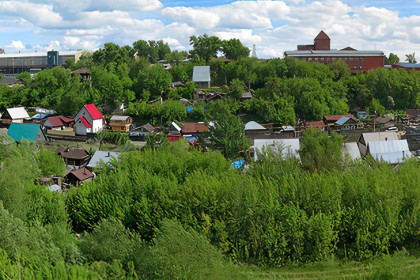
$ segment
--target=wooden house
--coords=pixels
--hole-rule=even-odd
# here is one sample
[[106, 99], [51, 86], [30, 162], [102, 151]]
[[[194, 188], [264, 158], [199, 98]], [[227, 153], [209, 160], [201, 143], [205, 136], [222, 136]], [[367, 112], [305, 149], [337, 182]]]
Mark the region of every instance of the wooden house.
[[145, 141], [147, 136], [155, 131], [155, 128], [149, 123], [134, 129], [130, 131], [129, 136], [130, 140], [133, 141]]
[[132, 123], [132, 118], [128, 116], [114, 115], [110, 118], [109, 126], [110, 126], [112, 131], [117, 132], [128, 132], [130, 131], [130, 127]]

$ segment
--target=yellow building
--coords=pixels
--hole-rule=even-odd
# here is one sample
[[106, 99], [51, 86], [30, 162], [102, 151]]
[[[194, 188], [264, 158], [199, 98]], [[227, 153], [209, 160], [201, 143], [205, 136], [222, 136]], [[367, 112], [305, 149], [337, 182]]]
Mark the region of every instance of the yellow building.
[[131, 117], [127, 116], [113, 115], [110, 120], [109, 126], [110, 126], [112, 131], [117, 132], [129, 132], [130, 125], [132, 124], [132, 120]]

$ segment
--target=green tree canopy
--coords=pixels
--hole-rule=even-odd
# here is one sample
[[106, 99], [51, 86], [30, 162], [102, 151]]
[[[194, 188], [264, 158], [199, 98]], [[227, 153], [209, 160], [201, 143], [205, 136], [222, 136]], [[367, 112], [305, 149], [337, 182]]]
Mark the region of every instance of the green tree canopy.
[[212, 57], [217, 57], [217, 52], [221, 49], [222, 45], [222, 42], [218, 37], [214, 36], [208, 36], [207, 34], [203, 34], [203, 35], [197, 37], [194, 35], [190, 37], [190, 44], [193, 48], [190, 52], [191, 57], [205, 60], [206, 63], [208, 63]]
[[250, 49], [243, 45], [239, 39], [231, 38], [233, 39], [225, 40], [222, 43], [222, 50], [226, 58], [233, 60], [237, 60], [241, 57], [248, 57], [250, 52]]

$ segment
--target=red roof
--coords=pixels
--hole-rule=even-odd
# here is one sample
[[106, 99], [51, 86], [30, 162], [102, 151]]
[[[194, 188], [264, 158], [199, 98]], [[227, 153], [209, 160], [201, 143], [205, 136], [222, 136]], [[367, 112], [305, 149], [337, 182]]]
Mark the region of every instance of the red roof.
[[208, 131], [208, 127], [206, 124], [202, 123], [197, 123], [187, 122], [183, 124], [182, 133], [185, 134], [196, 133]]
[[74, 176], [80, 181], [84, 181], [90, 178], [93, 178], [94, 176], [94, 174], [86, 168], [85, 167], [69, 172]]
[[326, 126], [325, 125], [323, 121], [309, 121], [304, 124], [308, 127], [310, 126], [318, 128], [322, 128]]
[[80, 118], [84, 124], [87, 128], [91, 128], [91, 126], [83, 116]]
[[103, 117], [99, 110], [97, 108], [94, 104], [86, 104], [88, 105], [84, 105], [84, 106], [87, 110], [94, 120], [99, 119], [103, 119]]
[[66, 124], [73, 122], [73, 119], [64, 117], [65, 116], [52, 116], [54, 117], [49, 117], [48, 119], [51, 125], [51, 127], [61, 127], [65, 125]]
[[355, 117], [351, 114], [346, 114], [348, 115], [330, 115], [324, 116], [325, 120], [329, 122], [334, 122], [338, 121], [341, 117], [345, 116], [348, 117], [353, 118]]

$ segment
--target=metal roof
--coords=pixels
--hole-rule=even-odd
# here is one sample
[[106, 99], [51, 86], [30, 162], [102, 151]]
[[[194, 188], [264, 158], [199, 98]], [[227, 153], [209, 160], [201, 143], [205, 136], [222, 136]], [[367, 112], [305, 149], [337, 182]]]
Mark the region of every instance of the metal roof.
[[245, 130], [266, 130], [266, 128], [254, 121], [251, 121], [245, 124]]
[[209, 82], [211, 81], [210, 74], [210, 66], [194, 66], [193, 70], [193, 74], [192, 81], [195, 82]]
[[12, 119], [21, 119], [30, 118], [27, 112], [24, 107], [17, 107], [15, 108], [8, 108], [7, 111], [11, 118]]
[[398, 136], [396, 132], [388, 131], [384, 132], [378, 132], [362, 133], [362, 137], [363, 137], [366, 144], [373, 141], [382, 141], [399, 140]]
[[129, 118], [131, 117], [129, 116], [114, 115], [109, 119], [112, 121], [125, 121]]
[[87, 167], [94, 168], [98, 167], [100, 162], [102, 162], [106, 164], [113, 158], [118, 159], [120, 153], [116, 152], [100, 151], [96, 151], [89, 162], [87, 166]]
[[299, 158], [298, 150], [300, 149], [300, 143], [298, 138], [291, 138], [287, 139], [254, 139], [254, 161], [258, 160], [258, 155], [257, 151], [262, 153], [268, 149], [271, 149], [277, 156], [281, 150], [281, 158], [296, 156], [295, 157]]
[[401, 162], [406, 158], [413, 156], [409, 150], [408, 144], [406, 139], [402, 140], [378, 141], [373, 141], [368, 144], [368, 152], [377, 160], [383, 160], [389, 163], [393, 164]]
[[342, 117], [334, 123], [337, 125], [341, 125], [340, 126], [346, 123], [350, 118], [351, 117], [343, 116]]
[[[0, 58], [14, 58], [33, 57], [45, 57], [47, 56], [47, 52], [34, 52], [30, 53], [16, 53], [4, 54], [0, 54]], [[80, 51], [59, 51], [59, 56], [64, 56], [77, 55], [75, 54], [82, 52]]]
[[347, 154], [349, 155], [352, 160], [360, 159], [361, 157], [360, 151], [358, 146], [357, 143], [358, 142], [347, 142], [349, 143], [344, 143], [343, 146], [342, 150], [343, 156]]
[[23, 139], [33, 142], [36, 140], [38, 133], [42, 133], [39, 124], [27, 123], [11, 123], [11, 124], [8, 131], [8, 135], [14, 139], [16, 141], [20, 141]]
[[319, 56], [330, 57], [358, 57], [362, 56], [366, 57], [375, 56], [384, 56], [384, 53], [381, 51], [372, 50], [360, 51], [353, 51], [331, 50], [303, 50], [301, 51], [287, 51], [285, 52], [286, 56], [299, 57], [304, 57], [313, 56], [315, 57]]
[[174, 122], [173, 123], [172, 121], [170, 130], [173, 130], [171, 128], [175, 129], [176, 131], [181, 132], [181, 128]]

